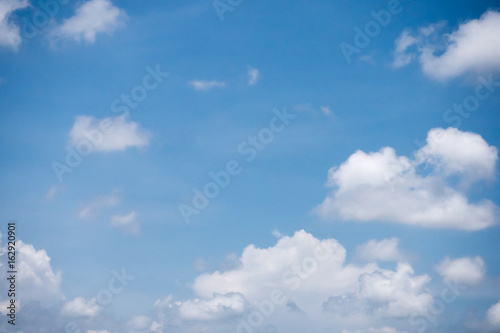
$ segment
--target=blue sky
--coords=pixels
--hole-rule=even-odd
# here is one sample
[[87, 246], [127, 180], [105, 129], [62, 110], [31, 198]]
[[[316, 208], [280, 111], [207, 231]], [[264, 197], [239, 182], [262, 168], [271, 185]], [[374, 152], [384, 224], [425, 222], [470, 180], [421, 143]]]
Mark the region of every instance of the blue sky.
[[[0, 332], [305, 332], [374, 333], [431, 332], [492, 332], [500, 330], [499, 208], [498, 168], [500, 85], [500, 14], [497, 1], [454, 2], [406, 1], [280, 1], [262, 3], [234, 0], [166, 2], [160, 1], [137, 2], [112, 0], [58, 1], [0, 0], [0, 119], [1, 183], [2, 282], [5, 277], [7, 220], [17, 220], [19, 273], [18, 318], [15, 327], [2, 318]], [[1, 283], [0, 311], [6, 314], [7, 284]], [[448, 302], [441, 296], [451, 290], [450, 284], [461, 290]]]

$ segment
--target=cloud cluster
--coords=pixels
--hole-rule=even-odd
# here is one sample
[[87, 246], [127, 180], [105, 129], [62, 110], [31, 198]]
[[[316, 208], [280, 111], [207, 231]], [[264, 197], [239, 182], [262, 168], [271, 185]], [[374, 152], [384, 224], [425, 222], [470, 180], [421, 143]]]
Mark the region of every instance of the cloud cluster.
[[[177, 302], [172, 295], [156, 300], [153, 312], [135, 315], [125, 322], [109, 316], [98, 296], [93, 298], [80, 297], [64, 302], [64, 295], [60, 292], [61, 274], [53, 272], [49, 258], [44, 250], [35, 250], [32, 246], [20, 242], [20, 262], [25, 273], [23, 291], [29, 291], [29, 302], [24, 301], [22, 330], [33, 331], [42, 326], [55, 331], [70, 327], [87, 332], [105, 332], [124, 331], [137, 333], [162, 332], [192, 333], [204, 331], [223, 332], [232, 331], [242, 333], [268, 331], [300, 332], [309, 327], [314, 331], [322, 331], [328, 328], [331, 333], [404, 333], [410, 331], [412, 327], [404, 317], [429, 313], [434, 301], [434, 296], [427, 288], [431, 278], [426, 274], [418, 275], [408, 262], [398, 261], [393, 269], [381, 268], [374, 262], [361, 266], [347, 263], [345, 248], [335, 239], [319, 239], [301, 229], [292, 236], [280, 236], [276, 244], [267, 248], [260, 248], [250, 245], [245, 248], [239, 258], [240, 265], [221, 272], [217, 271], [199, 275], [191, 286], [197, 297]], [[476, 280], [463, 270], [472, 270], [483, 265], [481, 257], [467, 257], [454, 260], [446, 259], [436, 267], [449, 276], [460, 276], [462, 282]], [[398, 238], [377, 241], [370, 240], [358, 249], [374, 248], [380, 253], [374, 258], [395, 260]], [[490, 326], [500, 325], [500, 306], [496, 304], [485, 314]], [[5, 304], [4, 296], [0, 296], [0, 303]]]
[[334, 167], [329, 170], [328, 185], [334, 189], [321, 204], [315, 209], [316, 213], [326, 219], [366, 221], [387, 221], [433, 228], [450, 228], [466, 230], [480, 230], [496, 224], [499, 209], [493, 202], [486, 200], [473, 203], [469, 201], [466, 195], [467, 186], [481, 180], [490, 180], [494, 179], [498, 154], [497, 149], [489, 145], [480, 135], [469, 132], [463, 132], [455, 128], [437, 128], [429, 131], [427, 138], [427, 144], [417, 151], [413, 160], [405, 156], [397, 156], [394, 148], [386, 147], [377, 152], [368, 153], [357, 151], [338, 167]]
[[[59, 12], [60, 4], [56, 2], [44, 4], [49, 10], [45, 9], [37, 12], [30, 18], [23, 21], [24, 26], [21, 28], [17, 22], [12, 17], [14, 12], [18, 10], [32, 7], [37, 8], [30, 4], [29, 0], [2, 0], [0, 3], [0, 46], [9, 47], [16, 51], [18, 50], [23, 40], [23, 35], [28, 25], [32, 25], [32, 28], [27, 28], [37, 32], [43, 28], [43, 24], [47, 26], [48, 33], [47, 35], [52, 43], [67, 39], [79, 41], [83, 40], [89, 43], [94, 43], [98, 34], [103, 33], [112, 34], [114, 30], [123, 25], [127, 17], [125, 11], [113, 5], [110, 0], [90, 0], [83, 2], [77, 6], [74, 16], [70, 17], [60, 24], [48, 23], [50, 19]], [[45, 22], [41, 25], [30, 22], [30, 20], [35, 20], [35, 16], [44, 18]]]
[[498, 11], [489, 10], [478, 19], [471, 20], [460, 25], [458, 29], [449, 34], [442, 35], [442, 39], [436, 36], [443, 25], [442, 23], [420, 28], [416, 35], [412, 35], [408, 29], [403, 31], [395, 43], [394, 66], [399, 67], [406, 65], [418, 57], [424, 73], [438, 80], [446, 80], [470, 72], [480, 72], [500, 69], [500, 15]]
[[302, 230], [291, 236], [282, 236], [274, 246], [267, 248], [258, 248], [253, 245], [246, 246], [241, 255], [239, 266], [223, 272], [216, 271], [199, 275], [191, 286], [199, 298], [185, 301], [174, 301], [172, 296], [158, 300], [155, 306], [162, 315], [163, 321], [156, 321], [161, 327], [176, 320], [178, 325], [184, 325], [186, 320], [210, 320], [215, 321], [225, 317], [227, 322], [235, 321], [242, 333], [245, 327], [258, 327], [258, 315], [279, 318], [290, 318], [298, 313], [315, 319], [319, 315], [322, 321], [337, 323], [337, 327], [346, 320], [354, 320], [348, 323], [349, 327], [355, 325], [355, 318], [363, 318], [364, 322], [361, 327], [368, 322], [376, 322], [381, 318], [400, 318], [415, 313], [424, 313], [432, 303], [433, 297], [425, 288], [431, 278], [427, 275], [416, 275], [409, 263], [399, 262], [394, 270], [380, 268], [374, 263], [361, 266], [346, 263], [346, 249], [334, 239], [320, 240]]

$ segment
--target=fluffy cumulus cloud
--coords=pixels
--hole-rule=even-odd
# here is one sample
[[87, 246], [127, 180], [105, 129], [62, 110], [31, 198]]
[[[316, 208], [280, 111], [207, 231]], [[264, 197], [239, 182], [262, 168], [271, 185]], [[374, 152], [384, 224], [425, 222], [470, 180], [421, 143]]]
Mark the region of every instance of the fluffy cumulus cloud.
[[223, 88], [226, 86], [225, 82], [216, 81], [214, 80], [210, 81], [198, 80], [194, 80], [190, 82], [190, 84], [195, 90], [200, 91], [206, 91], [211, 90], [215, 88]]
[[[37, 250], [31, 244], [27, 244], [20, 240], [16, 240], [16, 269], [18, 272], [16, 281], [17, 289], [22, 291], [22, 298], [18, 299], [19, 304], [23, 309], [28, 306], [33, 302], [40, 304], [45, 307], [49, 307], [62, 301], [66, 298], [61, 290], [61, 283], [62, 277], [61, 272], [55, 272], [50, 263], [50, 259], [45, 250]], [[0, 263], [7, 263], [7, 252], [4, 247], [0, 252]], [[7, 278], [7, 271], [6, 267], [0, 264], [1, 272], [0, 277], [4, 282]], [[0, 295], [0, 303], [2, 303], [1, 312], [5, 313], [6, 309], [3, 305], [6, 301], [6, 295]]]
[[148, 131], [142, 130], [137, 122], [127, 120], [128, 114], [125, 113], [119, 116], [106, 118], [99, 120], [91, 116], [77, 116], [70, 132], [70, 144], [75, 147], [84, 154], [88, 154], [93, 151], [101, 151], [105, 152], [112, 151], [122, 151], [130, 147], [141, 147], [149, 145], [151, 135]]
[[474, 257], [465, 257], [452, 260], [448, 257], [447, 257], [435, 267], [437, 271], [444, 279], [463, 285], [473, 285], [482, 281], [486, 273], [486, 266], [481, 257], [478, 256]]
[[498, 156], [497, 149], [489, 144], [478, 134], [460, 131], [454, 128], [443, 129], [437, 128], [429, 131], [427, 138], [427, 144], [417, 151], [413, 159], [405, 156], [398, 156], [393, 148], [385, 147], [377, 152], [366, 153], [362, 151], [357, 151], [338, 167], [334, 167], [329, 170], [328, 185], [334, 189], [321, 204], [315, 209], [316, 213], [326, 219], [366, 221], [387, 221], [434, 228], [452, 228], [466, 230], [480, 230], [495, 224], [498, 216], [498, 207], [489, 200], [470, 202], [465, 193], [469, 185], [480, 180], [493, 180]]
[[495, 304], [489, 308], [486, 315], [486, 319], [489, 325], [493, 326], [495, 328], [500, 329], [500, 300], [499, 302]]
[[[199, 275], [191, 285], [197, 297], [180, 301], [175, 300], [173, 296], [158, 299], [155, 303], [153, 310], [145, 314], [132, 315], [128, 321], [118, 320], [105, 311], [97, 296], [93, 298], [77, 297], [65, 302], [60, 289], [61, 275], [53, 272], [49, 258], [44, 250], [36, 250], [30, 245], [19, 242], [20, 259], [27, 283], [24, 287], [32, 302], [26, 306], [20, 329], [27, 331], [38, 331], [39, 326], [58, 333], [68, 328], [85, 332], [128, 332], [132, 333], [167, 332], [181, 333], [214, 332], [300, 332], [304, 331], [342, 333], [403, 333], [413, 331], [407, 316], [424, 316], [430, 313], [434, 299], [427, 286], [431, 278], [426, 274], [417, 274], [408, 262], [400, 261], [392, 269], [380, 267], [374, 262], [358, 266], [347, 262], [345, 248], [335, 239], [319, 239], [302, 230], [291, 236], [278, 235], [277, 243], [267, 248], [259, 248], [253, 245], [247, 246], [238, 258], [238, 265], [221, 272], [216, 271]], [[370, 241], [362, 246], [385, 249], [397, 247], [397, 238], [378, 241]], [[491, 326], [500, 325], [500, 305], [496, 304], [485, 314]], [[0, 297], [0, 304], [4, 305], [6, 301]], [[1, 322], [0, 331], [7, 324]], [[46, 303], [41, 308], [38, 301]]]
[[[444, 80], [455, 77], [468, 72], [478, 72], [500, 69], [500, 15], [498, 11], [489, 10], [478, 19], [471, 20], [460, 25], [457, 30], [440, 38], [436, 37], [443, 24], [433, 25], [419, 29], [419, 33], [413, 35], [406, 29], [396, 41], [394, 66], [399, 67], [408, 64], [415, 58], [419, 57], [422, 68], [427, 75], [440, 80]], [[415, 46], [413, 51], [411, 46]]]
[[11, 16], [14, 11], [25, 8], [31, 6], [27, 0], [4, 0], [0, 2], [0, 46], [10, 47], [17, 51], [22, 41], [20, 27], [11, 21]]
[[398, 261], [404, 258], [400, 252], [398, 246], [399, 242], [399, 238], [390, 238], [392, 239], [374, 240], [369, 240], [368, 242], [357, 247], [357, 255], [361, 258], [370, 261]]
[[90, 0], [82, 3], [77, 9], [74, 16], [66, 20], [52, 31], [51, 36], [54, 40], [65, 39], [72, 39], [77, 41], [84, 40], [89, 43], [94, 43], [98, 33], [104, 33], [111, 34], [117, 28], [123, 24], [126, 17], [125, 11], [113, 5], [110, 0]]
[[[346, 263], [346, 249], [334, 239], [320, 240], [302, 230], [291, 236], [282, 236], [273, 247], [259, 249], [253, 245], [246, 247], [240, 257], [240, 265], [223, 272], [216, 271], [199, 275], [191, 286], [199, 297], [193, 300], [177, 301], [171, 296], [158, 300], [155, 305], [158, 313], [152, 325], [164, 329], [168, 323], [173, 331], [178, 327], [191, 327], [193, 332], [200, 328], [193, 323], [212, 322], [220, 331], [229, 330], [240, 332], [247, 332], [265, 329], [264, 318], [269, 318], [268, 324], [283, 331], [298, 331], [313, 327], [322, 330], [326, 327], [337, 327], [340, 333], [342, 328], [355, 330], [370, 327], [371, 322], [375, 328], [383, 320], [390, 318], [397, 319], [415, 313], [424, 313], [432, 303], [433, 297], [425, 288], [430, 279], [428, 275], [416, 275], [408, 263], [399, 263], [394, 270], [380, 268], [375, 263], [359, 266]], [[369, 332], [390, 332], [386, 326], [378, 330], [371, 327]]]

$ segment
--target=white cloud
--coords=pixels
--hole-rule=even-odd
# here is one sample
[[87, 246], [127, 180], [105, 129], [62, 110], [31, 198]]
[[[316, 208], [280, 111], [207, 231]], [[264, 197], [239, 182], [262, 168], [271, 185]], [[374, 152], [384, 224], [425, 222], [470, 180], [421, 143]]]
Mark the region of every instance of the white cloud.
[[447, 257], [435, 267], [437, 271], [444, 279], [463, 285], [473, 285], [482, 281], [486, 272], [486, 267], [484, 262], [481, 257], [478, 256], [474, 257], [464, 257], [452, 260], [448, 257]]
[[10, 20], [10, 17], [13, 12], [19, 9], [22, 9], [30, 6], [28, 0], [2, 0], [0, 3], [0, 45], [8, 47], [12, 47], [16, 51], [17, 51], [22, 41], [20, 28]]
[[190, 82], [190, 84], [195, 90], [202, 91], [207, 91], [216, 88], [224, 88], [225, 86], [225, 82], [221, 82], [213, 80], [211, 81], [195, 80]]
[[[64, 299], [65, 297], [61, 290], [61, 272], [54, 272], [50, 262], [50, 258], [47, 254], [45, 250], [36, 250], [32, 245], [27, 244], [20, 240], [16, 240], [16, 269], [18, 273], [16, 283], [18, 290], [22, 290], [22, 298], [19, 298], [20, 306], [24, 306], [33, 301], [38, 301], [43, 307], [49, 307]], [[4, 282], [8, 275], [4, 266], [2, 267], [0, 277]], [[0, 263], [7, 263], [6, 253], [5, 251], [0, 254]], [[5, 314], [5, 308], [1, 307], [1, 311]]]
[[65, 303], [61, 310], [61, 314], [66, 316], [73, 317], [94, 317], [101, 311], [101, 306], [97, 302], [95, 298], [90, 299], [86, 299], [82, 297], [77, 297], [71, 301]]
[[500, 300], [499, 302], [495, 304], [491, 307], [488, 310], [486, 316], [487, 322], [492, 326], [496, 328], [500, 328]]
[[[437, 33], [433, 26], [419, 30], [420, 34], [415, 37], [411, 36], [408, 30], [404, 31], [396, 41], [396, 45], [394, 65], [398, 67], [408, 64], [417, 54], [407, 52], [408, 47], [417, 44], [419, 58], [423, 71], [428, 75], [439, 80], [446, 80], [468, 72], [481, 72], [500, 69], [500, 12], [489, 10], [478, 19], [471, 20], [460, 25], [457, 30], [440, 38], [431, 38]], [[441, 55], [434, 55], [438, 50]]]
[[384, 239], [379, 241], [374, 239], [368, 241], [368, 242], [357, 247], [357, 255], [361, 258], [370, 261], [400, 261], [403, 257], [398, 248], [399, 240], [398, 238], [392, 238], [390, 239]]
[[111, 34], [117, 28], [123, 24], [126, 18], [124, 10], [114, 6], [110, 0], [89, 0], [80, 5], [76, 10], [75, 16], [65, 20], [62, 24], [56, 27], [52, 32], [52, 39], [69, 38], [77, 41], [84, 40], [89, 43], [95, 43], [96, 34], [101, 33]]
[[381, 270], [371, 273], [366, 273], [359, 277], [360, 285], [360, 295], [362, 299], [372, 302], [380, 306], [375, 310], [384, 315], [399, 317], [408, 316], [414, 313], [425, 313], [427, 309], [431, 306], [433, 299], [432, 295], [425, 290], [425, 286], [430, 280], [429, 275], [414, 276], [414, 272], [411, 266], [406, 263], [399, 263], [396, 270], [397, 271]]
[[481, 179], [493, 179], [497, 158], [497, 148], [488, 145], [479, 135], [468, 132], [462, 132], [454, 128], [444, 129], [437, 128], [428, 132], [427, 145], [416, 152], [414, 161], [405, 156], [397, 156], [393, 148], [386, 147], [377, 152], [368, 154], [362, 151], [357, 151], [338, 167], [329, 170], [328, 185], [334, 189], [314, 211], [325, 219], [369, 221], [380, 220], [436, 228], [451, 228], [467, 230], [480, 230], [496, 224], [498, 208], [493, 202], [486, 200], [471, 204], [465, 195], [466, 186]]
[[258, 69], [254, 68], [253, 68], [249, 66], [248, 71], [248, 85], [255, 85], [258, 81], [260, 78], [260, 73]]
[[127, 233], [133, 234], [137, 234], [140, 233], [140, 224], [138, 220], [137, 219], [137, 215], [135, 211], [133, 211], [128, 214], [124, 215], [116, 215], [111, 218], [111, 225], [118, 228]]
[[438, 128], [429, 131], [427, 138], [427, 145], [417, 152], [416, 157], [419, 163], [427, 163], [433, 165], [441, 171], [447, 176], [459, 174], [468, 182], [475, 181], [482, 179], [494, 179], [498, 157], [498, 151], [496, 147], [490, 146], [480, 135], [470, 132], [463, 132], [455, 128], [444, 129]]
[[79, 210], [78, 214], [78, 218], [83, 219], [93, 219], [99, 217], [100, 213], [103, 208], [110, 207], [118, 205], [120, 201], [120, 196], [113, 194], [108, 196], [99, 196], [94, 199], [89, 203]]
[[141, 129], [138, 123], [131, 121], [127, 121], [128, 114], [123, 114], [119, 116], [106, 118], [99, 120], [91, 116], [77, 116], [70, 132], [70, 142], [73, 146], [86, 151], [122, 151], [130, 147], [140, 147], [149, 145], [150, 133]]
[[416, 38], [410, 35], [410, 30], [405, 29], [401, 34], [395, 41], [395, 46], [394, 56], [395, 58], [393, 64], [396, 67], [401, 67], [406, 65], [410, 63], [414, 59], [415, 55], [412, 53], [407, 53], [407, 49], [416, 44], [420, 41], [419, 38]]
[[152, 321], [149, 317], [142, 315], [137, 315], [139, 316], [134, 316], [128, 321], [126, 325], [129, 331], [127, 332], [131, 333], [146, 332], [150, 332], [149, 328], [152, 322]]
[[364, 303], [366, 309], [383, 316], [398, 317], [415, 312], [420, 313], [429, 307], [433, 298], [424, 288], [430, 279], [427, 275], [415, 276], [413, 270], [409, 264], [402, 263], [398, 264], [396, 271], [380, 269], [376, 264], [372, 263], [365, 266], [356, 266], [345, 263], [346, 251], [335, 239], [319, 240], [302, 230], [295, 233], [293, 237], [285, 236], [279, 239], [275, 246], [265, 249], [255, 248], [252, 244], [246, 248], [240, 258], [241, 266], [230, 271], [199, 275], [193, 284], [193, 288], [197, 294], [207, 299], [216, 294], [240, 293], [252, 304], [269, 298], [273, 290], [280, 289], [289, 302], [302, 311], [309, 313], [330, 307], [324, 303], [328, 295], [352, 295], [354, 301]]

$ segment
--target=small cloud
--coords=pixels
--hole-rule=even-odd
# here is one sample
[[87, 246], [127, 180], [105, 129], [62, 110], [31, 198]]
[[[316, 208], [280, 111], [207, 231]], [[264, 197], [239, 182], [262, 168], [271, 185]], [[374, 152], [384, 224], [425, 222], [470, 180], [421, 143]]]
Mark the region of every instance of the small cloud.
[[272, 232], [272, 235], [276, 237], [278, 239], [282, 238], [284, 236], [276, 229], [275, 228]]
[[225, 86], [225, 82], [221, 82], [213, 80], [211, 81], [195, 80], [190, 82], [190, 84], [195, 90], [200, 91], [207, 91], [216, 88], [224, 88]]
[[149, 141], [151, 134], [147, 131], [141, 129], [138, 123], [126, 120], [129, 114], [125, 113], [119, 116], [106, 118], [100, 120], [90, 116], [77, 116], [70, 132], [70, 142], [72, 146], [90, 151], [122, 151], [130, 147], [140, 147], [149, 145]]
[[255, 85], [258, 81], [260, 78], [260, 73], [258, 69], [254, 68], [253, 68], [249, 66], [248, 69], [248, 85]]
[[94, 199], [88, 204], [81, 209], [78, 213], [78, 219], [90, 219], [97, 218], [100, 214], [101, 210], [104, 208], [118, 205], [120, 201], [120, 197], [117, 195], [112, 195], [108, 196], [99, 196]]
[[111, 1], [107, 0], [90, 0], [80, 5], [76, 10], [75, 16], [65, 20], [62, 24], [54, 28], [50, 36], [52, 40], [65, 39], [72, 39], [76, 41], [84, 40], [90, 44], [94, 43], [98, 33], [103, 33], [112, 34], [115, 29], [122, 25], [127, 17], [125, 11], [113, 5]]
[[128, 329], [132, 332], [145, 332], [149, 331], [149, 328], [151, 325], [152, 320], [148, 317], [143, 315], [137, 315], [132, 317], [126, 324]]
[[133, 234], [139, 234], [140, 232], [140, 224], [137, 220], [137, 215], [135, 211], [133, 211], [126, 215], [116, 215], [111, 218], [111, 225], [120, 229], [126, 233]]
[[326, 115], [331, 115], [333, 113], [329, 106], [323, 106], [321, 107], [320, 108], [321, 112]]
[[61, 309], [61, 313], [66, 316], [73, 317], [87, 317], [91, 318], [96, 316], [101, 310], [101, 306], [97, 303], [96, 298], [93, 298], [88, 300], [82, 297], [77, 297], [71, 301], [65, 303]]
[[415, 45], [421, 41], [420, 37], [416, 38], [410, 35], [411, 31], [410, 29], [405, 29], [401, 34], [395, 41], [395, 46], [393, 66], [397, 68], [402, 67], [410, 63], [415, 57], [415, 53], [408, 53], [407, 51], [411, 46]]
[[452, 260], [448, 257], [446, 258], [436, 266], [436, 271], [445, 279], [457, 283], [467, 285], [473, 285], [478, 283], [484, 278], [486, 271], [486, 267], [484, 262], [481, 257], [477, 256], [475, 257], [465, 257]]
[[389, 239], [384, 239], [379, 241], [374, 239], [368, 241], [368, 242], [357, 247], [357, 256], [365, 260], [372, 261], [400, 261], [403, 257], [398, 248], [399, 242], [399, 238], [393, 238]]

